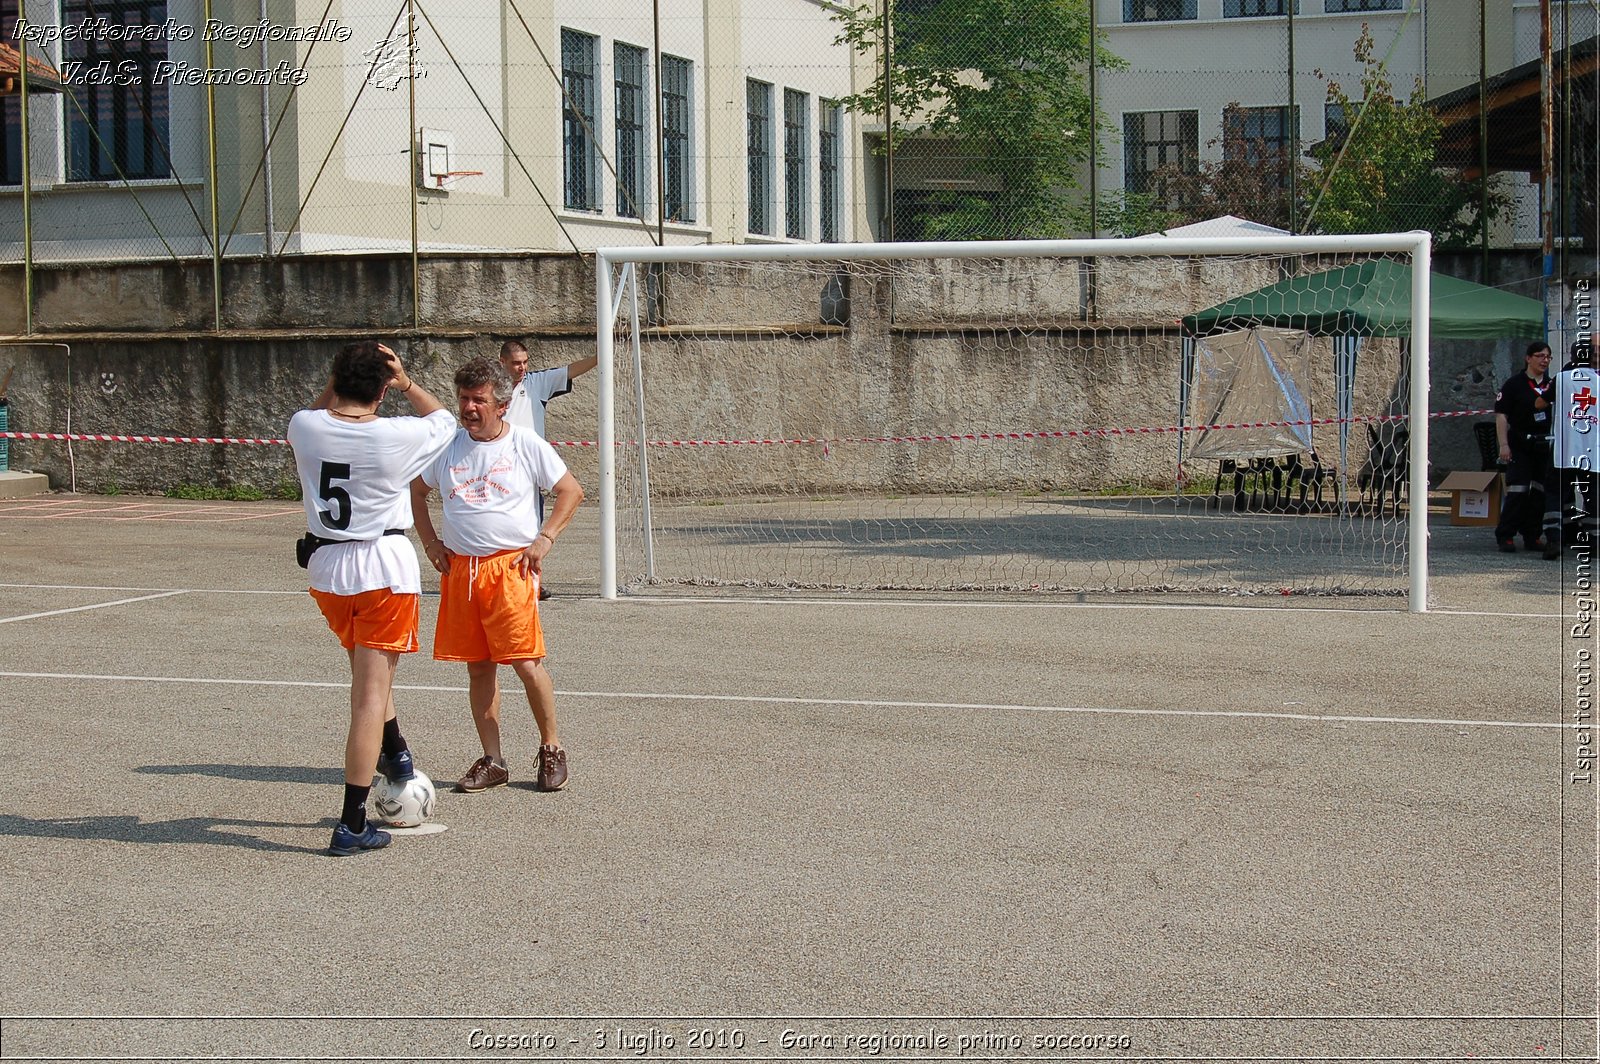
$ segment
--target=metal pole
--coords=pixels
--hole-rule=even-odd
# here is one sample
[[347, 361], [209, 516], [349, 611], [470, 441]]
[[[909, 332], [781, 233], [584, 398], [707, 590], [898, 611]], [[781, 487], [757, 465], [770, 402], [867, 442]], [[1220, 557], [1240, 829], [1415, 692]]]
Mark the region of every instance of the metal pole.
[[419, 132], [416, 107], [416, 28], [414, 0], [408, 0], [407, 7], [408, 35], [408, 144], [405, 154], [409, 171], [406, 184], [409, 190], [411, 239], [411, 263], [413, 330], [420, 330], [420, 266], [418, 224], [418, 193], [417, 184], [420, 162], [417, 150]]
[[1098, 31], [1097, 10], [1097, 0], [1088, 0], [1089, 56], [1088, 87], [1090, 118], [1090, 149], [1089, 194], [1090, 238], [1098, 238], [1098, 168], [1099, 164], [1098, 139], [1097, 71], [1098, 57], [1097, 35]]
[[882, 0], [882, 28], [884, 71], [884, 110], [885, 142], [883, 240], [891, 242], [895, 240], [895, 226], [893, 192], [893, 164], [894, 146], [892, 116], [892, 41], [891, 0]]
[[[263, 251], [271, 251], [275, 226], [275, 211], [271, 149], [270, 108], [270, 88], [264, 75], [261, 90], [261, 125], [263, 145], [264, 238]], [[269, 70], [269, 56], [267, 35], [263, 34], [260, 44], [260, 63], [263, 73]], [[258, 12], [261, 23], [266, 24], [268, 19], [267, 0], [259, 0]]]
[[1480, 190], [1480, 281], [1488, 284], [1489, 242], [1488, 204], [1489, 196], [1487, 89], [1487, 19], [1486, 10], [1487, 0], [1479, 0], [1479, 92], [1478, 131]]
[[601, 599], [617, 599], [617, 532], [614, 433], [614, 389], [611, 265], [603, 249], [595, 254], [596, 290], [596, 336], [598, 412], [596, 437], [599, 462], [600, 584]]
[[1540, 0], [1540, 90], [1541, 221], [1543, 262], [1542, 279], [1543, 294], [1548, 316], [1548, 300], [1550, 281], [1553, 270], [1553, 147], [1552, 72], [1550, 0]]
[[1287, 16], [1287, 56], [1288, 112], [1286, 122], [1289, 127], [1289, 145], [1288, 156], [1285, 162], [1287, 169], [1287, 227], [1291, 234], [1297, 232], [1296, 204], [1297, 200], [1297, 176], [1300, 140], [1295, 81], [1296, 64], [1294, 12], [1297, 0], [1285, 0]]
[[660, 34], [660, 0], [653, 0], [654, 66], [655, 80], [654, 106], [658, 162], [656, 180], [657, 200], [656, 204], [657, 222], [656, 241], [658, 245], [664, 244], [665, 190], [664, 98], [662, 75], [663, 67]]
[[[219, 331], [222, 327], [222, 284], [217, 132], [215, 101], [215, 86], [207, 79], [206, 97], [207, 103], [207, 125], [209, 160], [209, 200], [211, 220], [214, 325]], [[206, 69], [214, 69], [213, 43], [208, 34], [205, 45]], [[207, 25], [212, 19], [212, 0], [205, 0], [204, 15]]]
[[[1568, 273], [1568, 244], [1572, 229], [1571, 206], [1572, 201], [1570, 163], [1572, 151], [1571, 128], [1571, 79], [1570, 2], [1562, 4], [1563, 58], [1561, 84], [1562, 106], [1562, 125], [1561, 136], [1559, 229], [1562, 237], [1558, 275], [1562, 280], [1564, 294]], [[1568, 338], [1565, 330], [1561, 340], [1565, 346]], [[1562, 319], [1565, 326], [1567, 314], [1564, 306]]]
[[1431, 316], [1431, 235], [1422, 232], [1411, 257], [1412, 279], [1411, 291], [1412, 317], [1410, 380], [1410, 443], [1408, 536], [1410, 545], [1410, 580], [1408, 610], [1413, 613], [1427, 612], [1428, 558], [1428, 477], [1429, 379]]
[[31, 209], [31, 162], [28, 77], [27, 73], [29, 56], [27, 39], [25, 35], [19, 43], [20, 144], [22, 189], [21, 193], [24, 267], [24, 285], [23, 298], [25, 313], [24, 335], [33, 335], [33, 251]]

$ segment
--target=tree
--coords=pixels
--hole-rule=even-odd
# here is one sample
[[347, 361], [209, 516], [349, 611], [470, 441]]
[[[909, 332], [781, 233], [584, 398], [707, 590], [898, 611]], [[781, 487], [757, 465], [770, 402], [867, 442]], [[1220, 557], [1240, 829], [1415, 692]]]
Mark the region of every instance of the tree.
[[1468, 179], [1456, 170], [1441, 167], [1435, 162], [1443, 127], [1427, 106], [1420, 79], [1406, 100], [1399, 99], [1381, 63], [1374, 58], [1374, 43], [1370, 28], [1364, 24], [1353, 53], [1362, 66], [1360, 96], [1353, 99], [1337, 81], [1327, 81], [1326, 100], [1350, 120], [1347, 131], [1311, 147], [1310, 154], [1321, 167], [1310, 192], [1309, 230], [1331, 233], [1399, 232], [1420, 229], [1431, 231], [1440, 246], [1472, 244], [1504, 204], [1504, 196], [1490, 193], [1485, 212], [1482, 179]]
[[[889, 92], [893, 107], [890, 144], [898, 145], [911, 131], [954, 140], [971, 172], [986, 177], [994, 191], [941, 193], [932, 200], [924, 228], [935, 239], [999, 239], [1067, 236], [1071, 228], [1063, 200], [1089, 155], [1096, 129], [1088, 99], [1089, 17], [1086, 0], [900, 0], [894, 7]], [[877, 60], [883, 53], [884, 23], [876, 4], [866, 3], [834, 16], [843, 28], [837, 41]], [[841, 101], [848, 109], [864, 115], [882, 114], [886, 73], [880, 60], [872, 86]], [[1103, 50], [1097, 57], [1103, 67], [1123, 65]]]

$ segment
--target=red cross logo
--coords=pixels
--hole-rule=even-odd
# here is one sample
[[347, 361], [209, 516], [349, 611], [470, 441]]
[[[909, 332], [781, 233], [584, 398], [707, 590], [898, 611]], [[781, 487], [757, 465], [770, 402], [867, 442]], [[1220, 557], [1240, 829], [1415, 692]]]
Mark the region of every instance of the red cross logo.
[[1597, 397], [1591, 392], [1589, 386], [1585, 385], [1573, 395], [1574, 412], [1581, 414], [1587, 412], [1595, 406]]

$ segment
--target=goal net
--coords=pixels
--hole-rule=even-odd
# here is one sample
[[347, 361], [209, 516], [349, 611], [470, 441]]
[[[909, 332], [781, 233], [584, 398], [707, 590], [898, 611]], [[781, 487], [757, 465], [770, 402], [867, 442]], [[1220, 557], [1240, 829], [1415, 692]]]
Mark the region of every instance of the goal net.
[[1426, 454], [1426, 365], [1412, 366], [1411, 351], [1426, 350], [1426, 325], [1409, 310], [1426, 290], [1427, 238], [1415, 234], [1378, 237], [1095, 241], [606, 249], [597, 254], [604, 594], [738, 588], [1026, 593], [1182, 592], [1219, 595], [1406, 595], [1419, 610], [1422, 506], [1412, 508], [1412, 453]]

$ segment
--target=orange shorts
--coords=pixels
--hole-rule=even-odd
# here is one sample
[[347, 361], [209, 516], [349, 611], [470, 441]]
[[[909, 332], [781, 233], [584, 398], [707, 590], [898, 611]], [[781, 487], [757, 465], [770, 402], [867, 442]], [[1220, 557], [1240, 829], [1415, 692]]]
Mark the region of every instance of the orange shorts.
[[320, 608], [330, 628], [347, 651], [358, 645], [379, 650], [409, 653], [419, 650], [420, 595], [414, 594], [398, 594], [386, 587], [351, 595], [341, 595], [311, 589], [310, 593]]
[[440, 577], [440, 599], [433, 655], [436, 660], [465, 662], [492, 661], [501, 664], [524, 659], [542, 659], [546, 652], [538, 612], [538, 579], [525, 577], [516, 566], [522, 550], [511, 550], [480, 558], [451, 554], [449, 572]]

